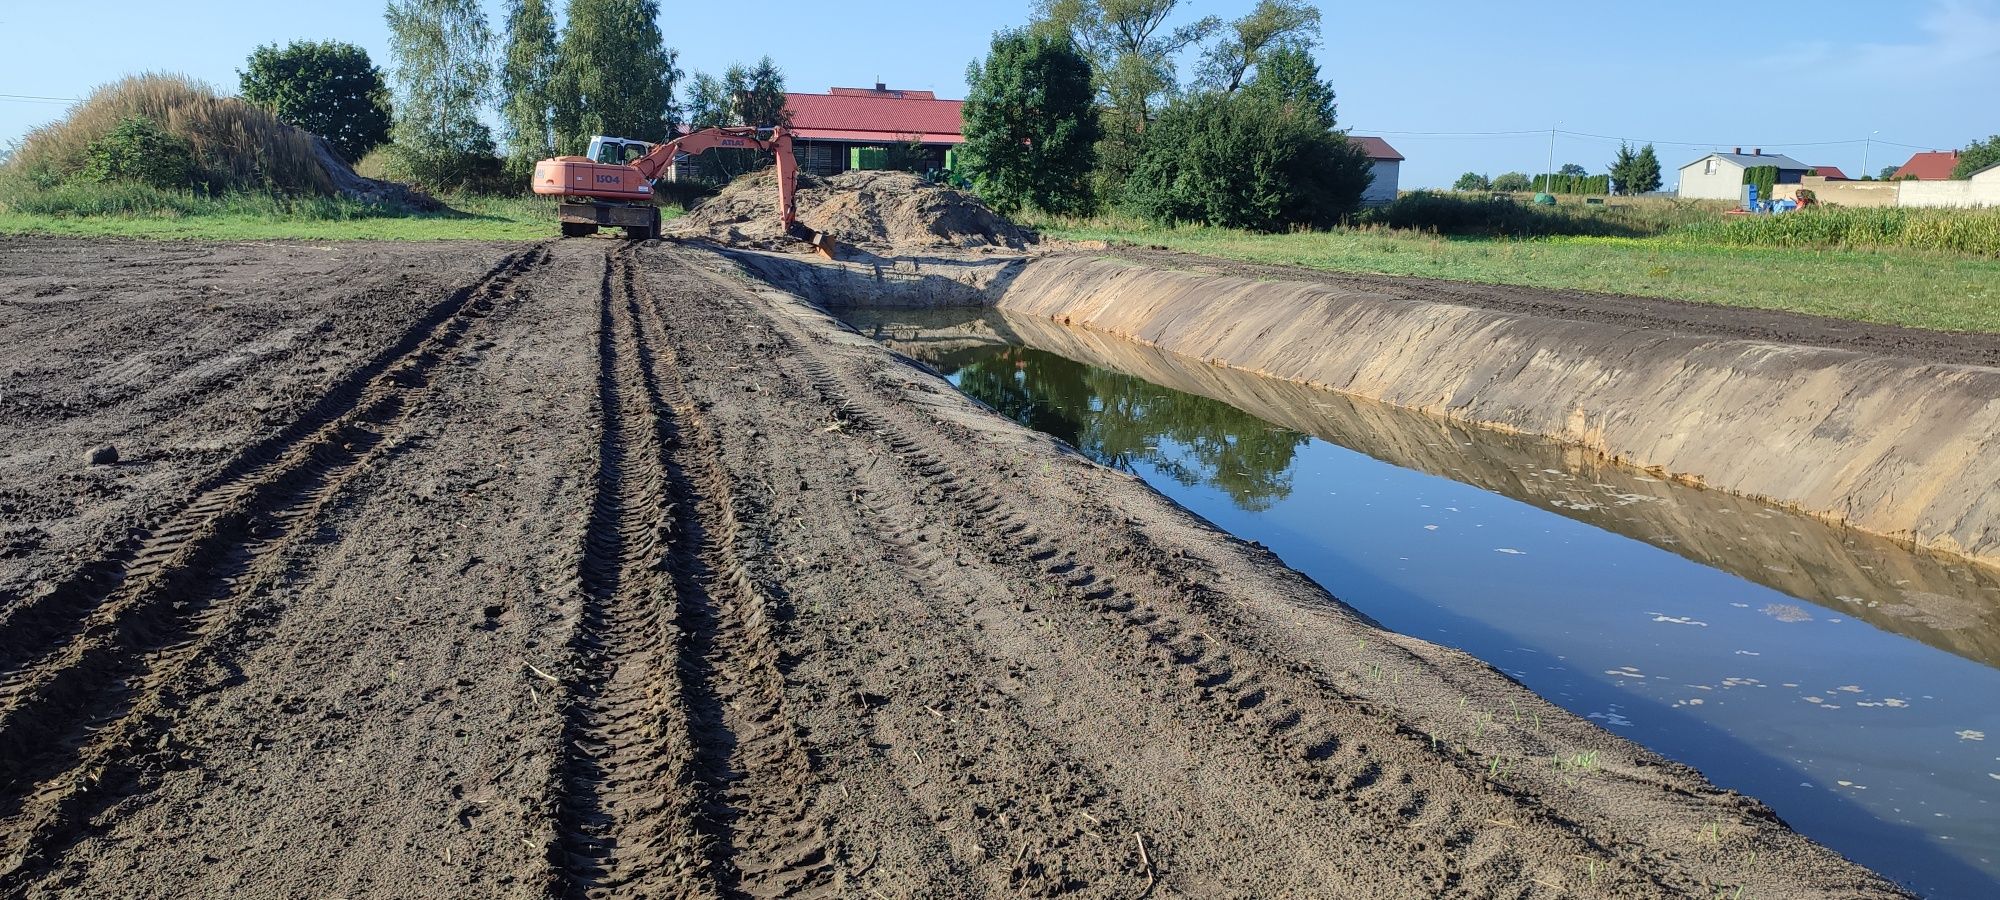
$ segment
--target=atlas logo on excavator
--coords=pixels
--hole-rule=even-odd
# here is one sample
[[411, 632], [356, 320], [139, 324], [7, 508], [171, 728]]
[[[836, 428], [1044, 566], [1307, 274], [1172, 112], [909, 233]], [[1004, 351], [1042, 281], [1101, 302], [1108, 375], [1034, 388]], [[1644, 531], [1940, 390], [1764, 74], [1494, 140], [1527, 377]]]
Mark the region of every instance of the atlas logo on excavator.
[[768, 133], [751, 126], [702, 129], [660, 144], [600, 136], [593, 138], [589, 156], [566, 156], [540, 161], [535, 168], [531, 186], [535, 193], [562, 197], [557, 213], [563, 235], [570, 237], [587, 236], [606, 226], [623, 227], [630, 238], [645, 240], [659, 236], [660, 210], [651, 203], [653, 182], [680, 156], [694, 156], [715, 148], [753, 148], [773, 153], [778, 178], [780, 223], [786, 232], [811, 245], [815, 251], [832, 260], [837, 245], [830, 235], [803, 227], [797, 220], [795, 202], [798, 163], [789, 127], [777, 126]]

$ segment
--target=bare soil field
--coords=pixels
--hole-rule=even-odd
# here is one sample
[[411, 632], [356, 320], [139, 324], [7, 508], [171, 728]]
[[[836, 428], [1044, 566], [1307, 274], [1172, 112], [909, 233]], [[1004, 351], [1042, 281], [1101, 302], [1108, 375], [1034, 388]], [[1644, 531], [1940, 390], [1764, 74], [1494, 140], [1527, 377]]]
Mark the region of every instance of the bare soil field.
[[0, 897], [469, 897], [1901, 897], [1905, 892], [1792, 832], [1765, 807], [1564, 712], [1465, 654], [1381, 630], [1255, 545], [1235, 540], [1151, 491], [965, 399], [939, 378], [696, 248], [583, 239], [531, 245], [206, 245], [8, 240], [0, 254], [0, 814]]

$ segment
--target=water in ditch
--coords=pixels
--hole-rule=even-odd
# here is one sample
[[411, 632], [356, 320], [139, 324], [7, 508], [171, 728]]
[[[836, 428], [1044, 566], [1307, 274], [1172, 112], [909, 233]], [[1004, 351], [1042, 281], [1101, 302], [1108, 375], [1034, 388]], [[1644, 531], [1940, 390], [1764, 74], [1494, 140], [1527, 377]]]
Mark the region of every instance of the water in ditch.
[[1263, 544], [1346, 602], [1392, 629], [1469, 651], [1545, 696], [1623, 736], [1700, 769], [1716, 783], [1762, 799], [1801, 832], [1931, 897], [2000, 897], [2000, 571], [1905, 547], [1739, 497], [1676, 484], [1543, 441], [1466, 427], [1434, 417], [1203, 364], [1129, 342], [989, 310], [840, 310], [850, 325], [943, 372], [963, 391], [1019, 422], [1063, 439], [1094, 460], [1130, 472], [1227, 531]]

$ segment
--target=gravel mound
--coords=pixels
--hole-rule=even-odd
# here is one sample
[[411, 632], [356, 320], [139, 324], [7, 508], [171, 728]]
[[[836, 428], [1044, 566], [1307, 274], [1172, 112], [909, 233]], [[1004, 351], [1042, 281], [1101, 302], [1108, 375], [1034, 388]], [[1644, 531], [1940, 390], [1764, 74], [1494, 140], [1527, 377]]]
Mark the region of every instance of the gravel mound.
[[[927, 183], [910, 172], [852, 171], [828, 178], [800, 174], [797, 201], [799, 219], [807, 227], [832, 234], [843, 245], [895, 252], [938, 250], [1023, 249], [1035, 240], [1032, 233], [1004, 219], [967, 192]], [[667, 226], [668, 233], [758, 249], [803, 250], [803, 245], [782, 233], [778, 223], [778, 198], [775, 172], [767, 170], [742, 177]]]

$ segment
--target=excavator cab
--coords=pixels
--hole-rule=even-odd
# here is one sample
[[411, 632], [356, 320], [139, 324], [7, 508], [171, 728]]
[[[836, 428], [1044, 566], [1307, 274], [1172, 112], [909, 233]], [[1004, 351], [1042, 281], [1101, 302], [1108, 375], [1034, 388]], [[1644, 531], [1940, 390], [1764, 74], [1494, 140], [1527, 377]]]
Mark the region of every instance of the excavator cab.
[[653, 144], [638, 140], [598, 135], [592, 137], [586, 154], [589, 159], [600, 164], [615, 165], [628, 165], [642, 158], [652, 150]]

